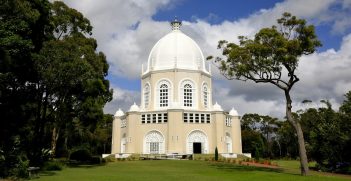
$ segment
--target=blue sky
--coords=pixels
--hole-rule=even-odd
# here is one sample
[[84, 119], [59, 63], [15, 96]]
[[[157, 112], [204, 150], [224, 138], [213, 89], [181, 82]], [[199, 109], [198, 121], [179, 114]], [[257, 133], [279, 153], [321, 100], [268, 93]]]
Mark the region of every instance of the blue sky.
[[[112, 113], [120, 107], [126, 111], [133, 102], [140, 103], [140, 74], [141, 64], [146, 64], [148, 54], [152, 47], [159, 39], [170, 31], [169, 22], [176, 16], [183, 21], [182, 31], [194, 39], [199, 45], [205, 55], [216, 55], [220, 53], [216, 48], [217, 40], [224, 39], [236, 42], [239, 35], [252, 36], [261, 28], [273, 25], [283, 12], [287, 11], [315, 25], [317, 34], [323, 45], [314, 55], [301, 57], [299, 73], [301, 80], [293, 90], [294, 107], [296, 111], [304, 106], [298, 103], [305, 99], [311, 99], [318, 105], [319, 100], [324, 99], [330, 100], [336, 109], [340, 105], [347, 90], [351, 90], [351, 53], [349, 53], [351, 46], [351, 22], [349, 18], [351, 14], [351, 0], [279, 0], [248, 0], [244, 1], [234, 0], [177, 0], [133, 0], [129, 1], [119, 0], [102, 0], [66, 1], [68, 5], [82, 12], [91, 22], [94, 27], [93, 35], [98, 41], [99, 50], [104, 52], [110, 65], [110, 73], [108, 77], [114, 90], [114, 99], [105, 108], [105, 112]], [[234, 106], [240, 113], [256, 112], [262, 114], [281, 116], [283, 112], [284, 103], [281, 92], [274, 87], [267, 85], [260, 85], [226, 80], [217, 72], [213, 72], [214, 90], [213, 102], [218, 101], [224, 109], [229, 109]]]

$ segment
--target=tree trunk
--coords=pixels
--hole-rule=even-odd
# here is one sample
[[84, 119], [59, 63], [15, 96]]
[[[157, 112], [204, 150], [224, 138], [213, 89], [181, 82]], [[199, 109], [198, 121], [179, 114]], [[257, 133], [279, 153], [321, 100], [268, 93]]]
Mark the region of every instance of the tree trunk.
[[292, 104], [291, 106], [292, 101], [288, 90], [285, 91], [286, 103], [286, 113], [287, 119], [291, 125], [292, 125], [295, 130], [297, 134], [298, 140], [299, 149], [300, 163], [301, 175], [305, 176], [307, 175], [309, 170], [308, 165], [308, 161], [306, 151], [304, 138], [300, 123], [296, 120], [293, 117], [291, 109], [292, 109]]
[[52, 132], [51, 147], [51, 157], [54, 158], [55, 156], [57, 142], [59, 135], [59, 130], [56, 129], [56, 127], [54, 127]]

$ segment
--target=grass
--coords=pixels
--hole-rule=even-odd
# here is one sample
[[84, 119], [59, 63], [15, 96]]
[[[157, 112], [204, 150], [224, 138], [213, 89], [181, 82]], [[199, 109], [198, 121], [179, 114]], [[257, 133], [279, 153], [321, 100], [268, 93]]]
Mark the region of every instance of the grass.
[[70, 167], [57, 172], [45, 172], [40, 174], [40, 178], [34, 180], [43, 181], [48, 180], [52, 181], [71, 180], [84, 180], [88, 181], [93, 180], [105, 181], [110, 180], [140, 181], [157, 180], [177, 181], [184, 180], [188, 180], [195, 181], [199, 180], [203, 181], [218, 180], [224, 181], [229, 180], [241, 181], [252, 180], [258, 180], [262, 181], [266, 180], [273, 181], [283, 180], [302, 181], [317, 181], [350, 180], [346, 178], [329, 175], [312, 174], [312, 175], [305, 177], [300, 176], [296, 173], [290, 172], [292, 170], [298, 171], [298, 162], [294, 161], [276, 161], [290, 171], [280, 170], [242, 166], [233, 164], [201, 161], [160, 160], [152, 160], [148, 161], [126, 161], [114, 162], [101, 166], [88, 166]]

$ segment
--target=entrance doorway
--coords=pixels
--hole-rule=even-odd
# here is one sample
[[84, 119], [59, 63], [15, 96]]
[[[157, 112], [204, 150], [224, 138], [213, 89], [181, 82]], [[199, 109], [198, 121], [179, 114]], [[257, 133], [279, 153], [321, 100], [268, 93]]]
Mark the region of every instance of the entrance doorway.
[[201, 154], [202, 152], [202, 146], [201, 142], [193, 142], [193, 153], [196, 154]]
[[185, 153], [189, 154], [198, 153], [204, 154], [208, 153], [208, 142], [206, 134], [200, 130], [195, 130], [191, 132], [190, 132], [187, 138], [186, 148], [187, 152]]

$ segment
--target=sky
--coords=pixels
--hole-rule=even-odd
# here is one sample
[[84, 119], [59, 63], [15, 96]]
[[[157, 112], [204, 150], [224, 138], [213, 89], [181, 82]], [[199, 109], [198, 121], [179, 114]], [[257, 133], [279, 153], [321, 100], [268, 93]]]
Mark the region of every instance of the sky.
[[[93, 27], [93, 37], [98, 41], [98, 50], [104, 53], [110, 66], [108, 78], [114, 91], [112, 101], [105, 106], [104, 111], [113, 114], [119, 108], [126, 112], [134, 102], [140, 106], [140, 79], [141, 65], [146, 64], [150, 50], [158, 40], [171, 31], [170, 23], [176, 15], [183, 24], [181, 30], [197, 42], [206, 57], [210, 55], [216, 56], [222, 53], [216, 48], [219, 40], [226, 40], [237, 43], [240, 35], [251, 37], [262, 28], [271, 27], [284, 12], [289, 12], [315, 26], [317, 34], [323, 45], [313, 54], [301, 57], [297, 73], [300, 80], [293, 88], [291, 94], [293, 101], [293, 110], [306, 109], [306, 105], [301, 104], [303, 100], [310, 100], [314, 102], [308, 106], [321, 106], [320, 99], [329, 100], [336, 110], [344, 100], [344, 94], [351, 90], [351, 0], [240, 0], [121, 0], [85, 0], [81, 1], [63, 0], [67, 5], [81, 12], [90, 20]], [[269, 84], [256, 84], [252, 82], [243, 82], [236, 80], [226, 80], [212, 64], [213, 103], [218, 102], [224, 110], [229, 110], [233, 107], [242, 115], [246, 113], [254, 113], [282, 117], [285, 113], [285, 99], [282, 91]]]

